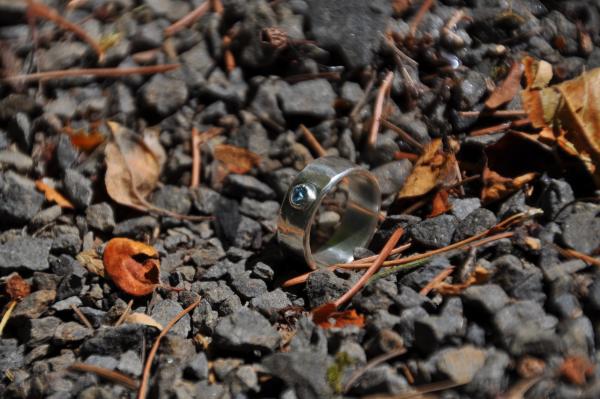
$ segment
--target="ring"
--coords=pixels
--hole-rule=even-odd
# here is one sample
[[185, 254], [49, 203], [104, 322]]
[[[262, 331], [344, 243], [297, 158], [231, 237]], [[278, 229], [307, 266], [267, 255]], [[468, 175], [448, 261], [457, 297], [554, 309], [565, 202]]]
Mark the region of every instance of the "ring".
[[[303, 258], [311, 269], [337, 264], [351, 262], [354, 258], [353, 254], [356, 247], [366, 247], [372, 238], [376, 229], [381, 203], [381, 195], [379, 186], [375, 177], [365, 169], [343, 158], [329, 156], [319, 158], [307, 165], [296, 177], [290, 186], [281, 205], [277, 226], [278, 241], [291, 252]], [[328, 240], [313, 252], [311, 248], [311, 230], [317, 213], [325, 197], [337, 189], [345, 190], [348, 194], [345, 210], [341, 217], [339, 227], [333, 232]]]

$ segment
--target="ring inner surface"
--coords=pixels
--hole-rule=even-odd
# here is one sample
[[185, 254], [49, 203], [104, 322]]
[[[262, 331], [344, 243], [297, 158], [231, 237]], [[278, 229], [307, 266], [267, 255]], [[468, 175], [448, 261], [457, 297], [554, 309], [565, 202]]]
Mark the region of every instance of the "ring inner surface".
[[[339, 225], [332, 235], [325, 243], [314, 249], [313, 254], [313, 259], [318, 266], [326, 266], [339, 263], [346, 263], [352, 261], [355, 248], [365, 246], [370, 241], [375, 230], [378, 218], [378, 190], [374, 189], [372, 178], [360, 171], [356, 171], [342, 178], [338, 185], [348, 184], [348, 198]], [[314, 220], [311, 229], [316, 226]]]

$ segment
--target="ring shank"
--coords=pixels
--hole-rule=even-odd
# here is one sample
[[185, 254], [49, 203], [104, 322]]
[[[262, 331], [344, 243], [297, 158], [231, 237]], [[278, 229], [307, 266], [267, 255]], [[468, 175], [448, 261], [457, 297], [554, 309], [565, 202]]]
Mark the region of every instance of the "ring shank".
[[[303, 169], [297, 176], [292, 183], [281, 206], [278, 224], [278, 237], [280, 242], [294, 253], [304, 258], [311, 269], [327, 266], [332, 264], [349, 262], [353, 260], [354, 248], [366, 246], [370, 241], [376, 228], [381, 201], [380, 189], [376, 180], [368, 171], [344, 159], [336, 157], [324, 157], [316, 160]], [[333, 234], [330, 239], [312, 254], [310, 243], [310, 233], [317, 212], [321, 203], [326, 196], [334, 191], [338, 185], [345, 185], [348, 189], [348, 202], [339, 227]], [[316, 199], [305, 209], [296, 209], [290, 205], [290, 197], [293, 188], [300, 184], [310, 185], [316, 189]]]

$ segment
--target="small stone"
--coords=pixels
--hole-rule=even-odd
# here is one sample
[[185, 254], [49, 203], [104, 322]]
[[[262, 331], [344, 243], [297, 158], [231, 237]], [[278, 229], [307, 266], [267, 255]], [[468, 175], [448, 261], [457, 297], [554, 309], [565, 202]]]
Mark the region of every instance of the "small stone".
[[489, 315], [493, 315], [509, 303], [510, 299], [501, 287], [495, 284], [486, 284], [484, 285], [474, 285], [469, 287], [463, 291], [462, 296], [466, 304], [484, 311]]
[[0, 174], [0, 219], [9, 224], [15, 224], [22, 225], [28, 223], [40, 210], [44, 201], [44, 195], [36, 190], [32, 181], [11, 173], [5, 173], [4, 175]]
[[0, 270], [4, 270], [25, 269], [33, 271], [43, 271], [49, 269], [48, 257], [49, 257], [52, 241], [47, 239], [35, 238], [28, 236], [10, 240], [0, 245]]
[[298, 83], [294, 85], [284, 87], [280, 93], [280, 100], [282, 104], [283, 111], [286, 117], [309, 117], [317, 119], [326, 119], [335, 116], [334, 102], [336, 95], [328, 81], [324, 79], [315, 79]]
[[68, 322], [60, 324], [56, 329], [54, 336], [54, 342], [58, 345], [66, 345], [74, 343], [79, 342], [93, 335], [93, 330], [87, 328], [76, 322]]
[[446, 214], [424, 220], [420, 222], [410, 229], [410, 233], [415, 242], [428, 248], [441, 248], [450, 244], [458, 223], [458, 219], [451, 215], [444, 215]]
[[23, 366], [24, 360], [25, 345], [18, 345], [18, 341], [15, 339], [0, 339], [0, 372], [4, 374], [11, 369], [17, 369]]
[[363, 90], [359, 84], [355, 82], [347, 81], [342, 85], [341, 90], [341, 98], [346, 101], [349, 105], [353, 106], [359, 102], [363, 98], [364, 94]]
[[5, 168], [10, 168], [22, 173], [27, 173], [31, 169], [33, 165], [33, 161], [30, 157], [26, 155], [16, 151], [4, 150], [0, 150], [0, 167]]
[[[553, 179], [543, 180], [543, 187], [541, 188], [542, 196], [540, 200], [540, 206], [544, 212], [544, 217], [549, 220], [554, 220], [558, 214], [563, 208], [566, 205], [570, 203], [575, 199], [573, 191], [570, 185], [565, 181]], [[564, 212], [562, 216], [567, 216], [569, 212]]]
[[87, 45], [78, 41], [55, 41], [48, 50], [41, 50], [39, 56], [39, 67], [41, 71], [48, 71], [68, 69], [82, 62], [88, 50]]
[[351, 284], [349, 281], [339, 278], [331, 270], [323, 269], [310, 274], [306, 283], [306, 293], [309, 302], [309, 306], [313, 308], [334, 300], [343, 294], [350, 288]]
[[129, 350], [121, 355], [117, 366], [116, 366], [119, 371], [136, 377], [142, 374], [143, 365], [140, 358], [137, 353], [131, 350]]
[[31, 127], [31, 122], [29, 116], [25, 113], [21, 112], [17, 112], [9, 121], [7, 128], [8, 132], [12, 135], [21, 148], [27, 151], [31, 148], [33, 135], [33, 131]]
[[56, 151], [56, 161], [61, 172], [64, 173], [71, 168], [77, 159], [78, 155], [79, 155], [77, 149], [72, 145], [70, 137], [66, 134], [60, 134], [57, 144]]
[[45, 317], [44, 318], [32, 319], [25, 325], [27, 329], [27, 334], [23, 336], [28, 336], [27, 346], [35, 347], [51, 340], [54, 335], [56, 329], [62, 322], [58, 317]]
[[50, 307], [53, 309], [57, 311], [59, 311], [72, 310], [71, 306], [73, 306], [78, 307], [82, 305], [82, 303], [81, 299], [77, 296], [72, 296], [65, 299], [56, 302]]
[[463, 309], [462, 304], [459, 298], [451, 298], [447, 302], [439, 316], [428, 316], [415, 322], [415, 344], [423, 353], [430, 353], [435, 350], [438, 346], [451, 337], [462, 336], [466, 333], [466, 321], [463, 317]]
[[253, 111], [263, 113], [269, 117], [275, 122], [282, 126], [285, 126], [285, 120], [281, 109], [279, 105], [278, 96], [280, 92], [289, 86], [286, 82], [278, 78], [273, 77], [265, 79], [261, 82], [252, 101], [250, 106]]
[[589, 255], [600, 246], [600, 219], [598, 216], [599, 210], [584, 212], [577, 212], [567, 216], [562, 224], [563, 231], [562, 236], [563, 242], [568, 246], [578, 251]]
[[420, 290], [432, 280], [437, 275], [444, 269], [450, 266], [448, 259], [442, 256], [437, 256], [432, 258], [429, 262], [421, 266], [407, 275], [400, 278], [398, 282], [399, 285], [405, 285], [416, 291]]
[[218, 321], [213, 337], [215, 344], [223, 349], [232, 351], [243, 354], [250, 354], [256, 351], [263, 353], [267, 353], [276, 349], [280, 342], [280, 336], [267, 320], [258, 312], [245, 308], [241, 308], [236, 312]]
[[275, 273], [273, 269], [268, 265], [262, 262], [257, 262], [253, 268], [252, 271], [252, 275], [267, 281], [271, 281], [273, 278]]
[[184, 370], [184, 373], [186, 377], [198, 380], [207, 380], [209, 371], [208, 361], [206, 356], [204, 352], [200, 352], [195, 354], [191, 361], [189, 362]]
[[377, 178], [381, 191], [383, 195], [389, 195], [398, 193], [404, 184], [405, 181], [412, 169], [412, 163], [405, 159], [402, 160], [390, 162], [380, 166], [372, 170], [373, 175]]
[[578, 355], [588, 357], [593, 357], [596, 352], [595, 350], [594, 337], [594, 328], [590, 320], [587, 317], [583, 316], [575, 319], [568, 320], [561, 324], [559, 329], [563, 346], [569, 355]]
[[270, 373], [295, 389], [299, 399], [318, 398], [327, 398], [332, 396], [332, 390], [326, 379], [327, 371], [330, 363], [326, 354], [309, 351], [303, 351], [299, 352], [278, 352], [267, 357], [262, 360], [262, 366]]
[[464, 219], [467, 216], [477, 209], [481, 207], [481, 201], [477, 198], [456, 198], [452, 197], [449, 199], [449, 203], [451, 206], [451, 214], [455, 216], [460, 220]]
[[270, 187], [256, 178], [249, 175], [229, 174], [225, 179], [223, 189], [223, 194], [238, 198], [247, 197], [263, 200], [266, 200], [275, 198], [275, 193]]
[[188, 90], [185, 83], [180, 80], [167, 77], [162, 74], [156, 74], [146, 83], [140, 88], [140, 99], [142, 106], [146, 108], [149, 112], [153, 112], [160, 117], [164, 117], [169, 115], [179, 109], [187, 101], [188, 95]]
[[588, 300], [592, 307], [598, 311], [600, 311], [600, 277], [597, 276], [593, 282], [588, 288]]
[[[179, 313], [184, 310], [178, 302], [168, 299], [158, 302], [152, 309], [150, 315], [153, 318], [163, 326], [167, 324], [171, 320]], [[173, 326], [169, 332], [183, 337], [187, 337], [191, 328], [191, 318], [187, 313]]]
[[437, 362], [437, 369], [451, 380], [456, 381], [470, 382], [478, 371], [484, 366], [486, 359], [486, 351], [476, 348], [470, 345], [466, 345], [461, 347], [444, 350], [441, 354], [436, 354]]
[[222, 315], [228, 315], [238, 310], [241, 306], [241, 302], [239, 298], [223, 280], [217, 282], [213, 281], [205, 281], [193, 283], [192, 290], [199, 293], [214, 308]]
[[474, 70], [469, 70], [459, 85], [455, 86], [454, 93], [454, 100], [458, 109], [463, 110], [473, 109], [486, 92], [485, 76], [482, 74]]
[[200, 212], [206, 214], [214, 214], [217, 206], [217, 203], [221, 195], [215, 191], [211, 189], [206, 187], [201, 186], [190, 190], [190, 194], [193, 201], [194, 207]]
[[235, 233], [235, 237], [232, 244], [243, 249], [248, 248], [252, 248], [257, 249], [261, 247], [262, 241], [262, 226], [256, 221], [245, 216], [241, 216], [240, 221], [238, 225]]
[[387, 394], [399, 394], [407, 389], [409, 385], [405, 378], [400, 375], [394, 368], [387, 364], [383, 364], [374, 367], [366, 371], [354, 385], [351, 391], [354, 395], [368, 395], [381, 393], [383, 392]]
[[487, 356], [485, 360], [485, 364], [476, 372], [471, 381], [465, 388], [473, 397], [495, 397], [499, 394], [506, 391], [510, 382], [506, 372], [511, 363], [510, 357], [503, 351], [493, 349], [488, 351]]
[[92, 182], [80, 173], [72, 169], [65, 171], [64, 184], [65, 193], [77, 208], [83, 209], [90, 205], [93, 194]]
[[54, 205], [40, 211], [35, 215], [33, 217], [30, 222], [31, 226], [36, 227], [41, 227], [49, 224], [53, 222], [62, 215], [62, 208], [58, 205]]
[[386, 1], [379, 0], [366, 3], [359, 0], [349, 0], [342, 2], [331, 0], [322, 1], [318, 0], [308, 0], [307, 15], [311, 31], [319, 45], [325, 48], [339, 53], [350, 69], [357, 69], [370, 64], [379, 46], [392, 9]]
[[250, 307], [257, 310], [267, 317], [269, 317], [281, 310], [293, 306], [287, 295], [279, 287], [273, 291], [264, 293], [252, 299], [250, 303]]
[[90, 206], [86, 209], [86, 220], [89, 225], [94, 228], [103, 232], [109, 232], [113, 230], [116, 225], [115, 220], [114, 213], [112, 208], [109, 204], [105, 202], [101, 202]]
[[496, 217], [494, 213], [487, 209], [483, 208], [478, 208], [472, 212], [458, 223], [454, 236], [454, 241], [460, 241], [477, 234], [481, 233], [496, 224]]
[[237, 294], [238, 293], [243, 300], [249, 300], [257, 297], [268, 292], [266, 284], [263, 280], [250, 278], [249, 273], [244, 273], [234, 277], [231, 282], [231, 285]]
[[132, 350], [136, 351], [140, 350], [141, 344], [143, 342], [144, 332], [148, 327], [138, 324], [125, 324], [118, 327], [111, 327], [104, 326], [94, 332], [94, 336], [89, 338], [84, 341], [80, 348], [82, 355], [89, 355], [93, 354], [106, 355], [119, 355], [128, 350]]
[[540, 269], [526, 262], [522, 262], [520, 259], [513, 255], [505, 255], [498, 258], [492, 263], [492, 267], [495, 271], [492, 277], [492, 281], [502, 287], [511, 297], [519, 299], [529, 299], [538, 301], [542, 303], [546, 297], [543, 285], [543, 275]]
[[144, 234], [151, 235], [155, 228], [159, 226], [158, 222], [155, 217], [149, 216], [140, 216], [142, 217], [133, 218], [125, 220], [117, 224], [113, 230], [113, 236], [122, 236], [136, 238], [143, 238]]
[[188, 214], [191, 210], [192, 202], [187, 188], [170, 185], [165, 185], [154, 192], [151, 197], [151, 202], [158, 207], [173, 212], [184, 215]]
[[218, 312], [213, 310], [209, 302], [203, 299], [200, 304], [194, 311], [192, 315], [192, 320], [194, 329], [193, 331], [194, 335], [197, 331], [203, 334], [212, 335], [216, 326], [219, 316]]
[[92, 355], [85, 359], [85, 363], [93, 366], [102, 367], [109, 369], [114, 369], [118, 364], [118, 360], [110, 356]]

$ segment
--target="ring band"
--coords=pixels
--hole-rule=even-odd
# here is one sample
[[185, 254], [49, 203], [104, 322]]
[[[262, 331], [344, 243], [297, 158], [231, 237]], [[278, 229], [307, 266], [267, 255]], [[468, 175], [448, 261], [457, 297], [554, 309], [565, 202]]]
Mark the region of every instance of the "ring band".
[[[310, 268], [315, 269], [335, 264], [351, 262], [354, 258], [353, 254], [356, 247], [366, 247], [372, 238], [376, 228], [381, 204], [381, 195], [378, 183], [375, 177], [365, 169], [343, 158], [329, 156], [319, 158], [307, 165], [296, 177], [290, 186], [285, 196], [280, 209], [277, 232], [279, 242], [293, 253], [303, 257]], [[325, 244], [312, 253], [310, 239], [311, 228], [318, 210], [324, 198], [335, 190], [340, 184], [347, 186], [348, 194], [347, 204], [339, 226]]]

